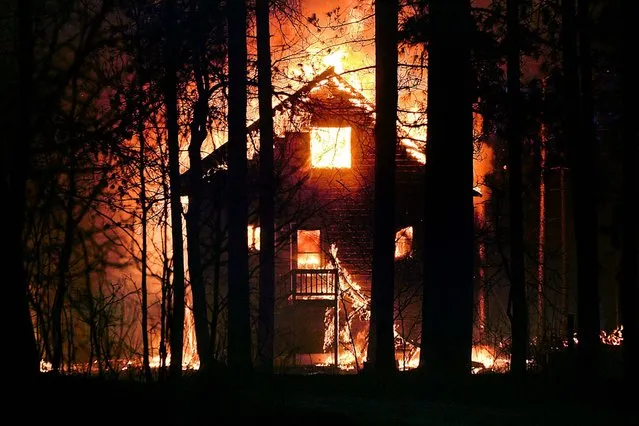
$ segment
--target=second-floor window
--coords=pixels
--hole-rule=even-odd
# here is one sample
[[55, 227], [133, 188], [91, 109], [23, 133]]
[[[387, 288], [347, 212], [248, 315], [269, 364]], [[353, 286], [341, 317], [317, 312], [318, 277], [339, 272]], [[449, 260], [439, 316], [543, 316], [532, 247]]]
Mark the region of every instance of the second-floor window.
[[249, 225], [247, 229], [247, 233], [249, 250], [258, 251], [260, 250], [260, 227], [255, 225]]
[[413, 234], [413, 227], [409, 226], [400, 230], [396, 232], [395, 245], [395, 259], [400, 259], [411, 255], [412, 248]]
[[320, 238], [320, 230], [297, 230], [297, 264], [299, 269], [315, 269], [320, 268], [321, 251]]
[[310, 138], [311, 164], [313, 168], [351, 168], [351, 127], [318, 127], [311, 129]]

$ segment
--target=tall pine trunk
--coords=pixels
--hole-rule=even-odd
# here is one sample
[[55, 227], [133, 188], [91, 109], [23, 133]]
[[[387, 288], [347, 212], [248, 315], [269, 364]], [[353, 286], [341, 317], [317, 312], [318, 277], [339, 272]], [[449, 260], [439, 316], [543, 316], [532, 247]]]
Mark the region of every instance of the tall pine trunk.
[[228, 362], [231, 369], [240, 374], [250, 373], [251, 367], [251, 343], [248, 257], [247, 216], [248, 212], [247, 201], [247, 143], [246, 139], [247, 99], [246, 1], [242, 0], [235, 0], [227, 3], [229, 41], [228, 46], [229, 67], [228, 106], [229, 146], [228, 171], [228, 236], [229, 258], [228, 286]]
[[634, 59], [632, 53], [628, 51], [629, 45], [625, 42], [632, 39], [632, 33], [637, 33], [629, 28], [634, 17], [629, 6], [628, 13], [624, 13], [624, 23], [622, 59], [622, 121], [623, 155], [622, 223], [623, 228], [620, 285], [620, 295], [623, 330], [623, 350], [625, 370], [625, 376], [629, 384], [636, 384], [639, 379], [639, 326], [639, 226], [635, 204], [639, 196], [639, 143], [634, 109], [639, 91], [636, 77], [634, 73]]
[[260, 367], [265, 373], [273, 373], [274, 346], [275, 272], [274, 265], [275, 248], [274, 177], [273, 165], [274, 159], [273, 147], [274, 141], [273, 128], [270, 38], [269, 23], [269, 0], [256, 0], [256, 14], [258, 58], [258, 77], [260, 130], [260, 194], [259, 203], [260, 225], [260, 243], [258, 337], [258, 352]]
[[578, 52], [579, 76], [581, 99], [578, 137], [571, 141], [570, 149], [573, 171], [574, 220], [577, 254], [578, 337], [579, 341], [578, 352], [580, 361], [579, 366], [582, 373], [592, 374], [597, 373], [600, 325], [598, 278], [599, 274], [598, 251], [598, 232], [597, 197], [592, 197], [593, 182], [597, 182], [596, 164], [594, 111], [592, 97], [592, 74], [590, 32], [589, 1], [577, 0]]
[[212, 261], [213, 265], [212, 302], [212, 313], [210, 326], [211, 334], [211, 345], [210, 350], [212, 359], [217, 360], [218, 346], [217, 337], [218, 339], [218, 326], [221, 308], [220, 297], [221, 259], [222, 253], [223, 231], [221, 228], [221, 216], [222, 214], [220, 206], [216, 206], [214, 211], [213, 228], [212, 235], [213, 233]]
[[375, 160], [374, 231], [370, 336], [368, 353], [370, 366], [378, 373], [388, 373], [396, 370], [394, 343], [394, 264], [395, 242], [395, 162], [397, 138], [397, 109], [398, 97], [397, 93], [398, 35], [398, 5], [396, 0], [389, 0], [375, 4], [376, 89]]
[[528, 341], [528, 320], [526, 300], [525, 284], [523, 228], [523, 211], [521, 198], [523, 193], [522, 172], [522, 145], [523, 141], [520, 99], [520, 61], [519, 20], [519, 0], [507, 0], [507, 66], [508, 106], [509, 114], [507, 126], [508, 150], [510, 234], [510, 242], [511, 306], [512, 310], [511, 321], [512, 334], [511, 363], [511, 370], [514, 375], [521, 376], [526, 373], [526, 357]]
[[8, 166], [2, 173], [9, 173], [9, 178], [2, 181], [8, 186], [6, 194], [12, 202], [12, 208], [6, 210], [9, 216], [7, 239], [11, 249], [6, 251], [7, 277], [12, 277], [5, 287], [7, 292], [6, 298], [20, 310], [16, 327], [9, 327], [11, 334], [15, 333], [15, 338], [9, 338], [15, 349], [16, 368], [22, 378], [32, 377], [39, 372], [39, 357], [29, 305], [27, 274], [24, 265], [23, 243], [22, 236], [25, 224], [27, 170], [29, 166], [29, 156], [34, 136], [32, 128], [33, 76], [33, 56], [32, 9], [30, 0], [18, 1], [18, 41], [19, 99], [17, 105], [19, 113], [15, 130], [10, 131], [11, 141], [6, 145], [11, 147], [6, 158], [12, 158], [8, 165], [3, 158], [3, 166]]
[[[563, 94], [563, 137], [561, 141], [561, 151], [565, 153], [566, 164], [561, 170], [560, 182], [561, 186], [562, 228], [562, 271], [564, 283], [566, 318], [568, 330], [569, 317], [574, 313], [570, 312], [571, 302], [567, 263], [567, 223], [569, 223], [566, 209], [567, 179], [572, 179], [572, 173], [573, 161], [571, 151], [578, 138], [579, 118], [579, 82], [577, 58], [577, 43], [576, 0], [562, 0], [562, 25], [561, 34], [562, 38]], [[568, 341], [572, 341], [572, 336], [567, 336]], [[564, 173], [567, 167], [570, 173]]]
[[428, 374], [442, 378], [457, 380], [471, 373], [472, 331], [473, 325], [474, 234], [473, 195], [473, 120], [472, 111], [473, 87], [470, 60], [470, 38], [471, 34], [470, 0], [431, 2], [430, 7], [430, 20], [428, 111], [429, 126], [427, 150], [424, 249], [424, 289], [422, 343], [420, 362]]
[[170, 327], [170, 349], [171, 357], [169, 370], [171, 377], [176, 378], [181, 376], [182, 368], [185, 307], [185, 288], [182, 219], [182, 207], [180, 197], [179, 140], [177, 95], [177, 31], [175, 19], [176, 9], [175, 0], [165, 0], [164, 6], [166, 35], [165, 58], [165, 72], [163, 90], [166, 116], [167, 139], [169, 162], [169, 174], [172, 248], [173, 260], [173, 306]]
[[200, 238], [201, 230], [201, 216], [203, 200], [203, 190], [202, 185], [203, 171], [201, 153], [201, 148], [207, 134], [207, 123], [209, 111], [209, 93], [206, 71], [206, 66], [200, 55], [194, 53], [194, 65], [197, 94], [197, 99], [194, 106], [193, 115], [190, 128], [191, 136], [188, 150], [190, 163], [190, 169], [188, 175], [189, 183], [189, 205], [186, 217], [188, 262], [189, 272], [192, 294], [194, 323], [198, 356], [200, 360], [200, 367], [204, 372], [211, 367], [209, 323], [208, 322], [206, 294], [203, 276], [203, 268]]
[[144, 134], [144, 123], [140, 117], [138, 125], [138, 134], [140, 146], [139, 161], [140, 193], [139, 198], [141, 209], [142, 246], [141, 251], [141, 321], [143, 349], [143, 368], [145, 377], [148, 382], [152, 381], [152, 376], [149, 358], [148, 319], [148, 301], [147, 278], [147, 255], [148, 251], [147, 230], [147, 218], [146, 179], [145, 173], [146, 169], [146, 142]]

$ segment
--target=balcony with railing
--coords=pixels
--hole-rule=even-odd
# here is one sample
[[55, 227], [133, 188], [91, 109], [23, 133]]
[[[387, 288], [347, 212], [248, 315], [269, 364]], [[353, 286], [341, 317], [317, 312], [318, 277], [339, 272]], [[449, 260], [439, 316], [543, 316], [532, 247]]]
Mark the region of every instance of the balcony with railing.
[[293, 269], [291, 272], [291, 287], [290, 298], [292, 301], [299, 300], [319, 300], [336, 301], [339, 296], [339, 277], [337, 269]]

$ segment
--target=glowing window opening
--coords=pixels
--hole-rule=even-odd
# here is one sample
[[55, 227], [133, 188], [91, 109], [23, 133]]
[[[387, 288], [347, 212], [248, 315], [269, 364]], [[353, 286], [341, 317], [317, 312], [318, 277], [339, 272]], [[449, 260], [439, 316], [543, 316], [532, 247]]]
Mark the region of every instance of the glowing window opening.
[[320, 268], [320, 230], [297, 230], [297, 264], [299, 269], [316, 269]]
[[400, 230], [396, 233], [395, 244], [395, 259], [400, 259], [408, 256], [411, 254], [413, 237], [413, 227], [409, 226]]
[[317, 128], [312, 128], [310, 134], [311, 162], [312, 167], [317, 168], [351, 168], [351, 127], [319, 127]]
[[259, 251], [260, 249], [260, 227], [255, 225], [249, 225], [247, 229], [248, 237], [248, 246], [250, 250]]

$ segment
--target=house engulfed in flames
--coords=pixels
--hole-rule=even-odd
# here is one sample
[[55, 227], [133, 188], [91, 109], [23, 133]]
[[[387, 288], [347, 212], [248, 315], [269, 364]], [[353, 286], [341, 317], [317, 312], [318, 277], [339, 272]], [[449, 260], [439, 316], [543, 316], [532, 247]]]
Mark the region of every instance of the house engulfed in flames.
[[[334, 364], [336, 357], [342, 368], [360, 368], [366, 357], [371, 276], [374, 170], [374, 106], [330, 67], [274, 108], [276, 138], [275, 147], [276, 201], [276, 320], [275, 340], [277, 361], [282, 365]], [[398, 313], [396, 327], [398, 363], [402, 368], [417, 363], [417, 350], [410, 342], [419, 341], [420, 269], [415, 251], [420, 249], [414, 236], [419, 235], [423, 216], [424, 155], [408, 143], [398, 143], [396, 154], [396, 284]], [[224, 144], [203, 159], [205, 191], [210, 198], [204, 202], [201, 237], [205, 278], [213, 287], [224, 281], [226, 257], [220, 235], [224, 235], [225, 217], [226, 164], [228, 144]], [[256, 153], [249, 161], [250, 212], [248, 234], [252, 281], [257, 288], [260, 229], [258, 217], [259, 159]], [[259, 137], [259, 121], [247, 128], [249, 143]]]

